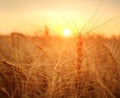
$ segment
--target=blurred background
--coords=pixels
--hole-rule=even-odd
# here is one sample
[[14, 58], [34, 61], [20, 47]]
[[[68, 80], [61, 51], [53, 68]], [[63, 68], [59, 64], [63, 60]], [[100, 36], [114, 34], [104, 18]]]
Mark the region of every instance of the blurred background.
[[[32, 35], [36, 34], [41, 35], [43, 31], [44, 31], [46, 26], [50, 29], [50, 34], [53, 35], [63, 35], [64, 30], [67, 29], [71, 31], [71, 35], [74, 35], [74, 33], [79, 31], [90, 19], [94, 14], [93, 20], [91, 21], [86, 29], [88, 31], [92, 28], [100, 24], [101, 24], [110, 19], [120, 16], [120, 0], [0, 0], [0, 34], [9, 34], [14, 31], [24, 33], [22, 34]], [[104, 34], [108, 36], [112, 34], [116, 34], [114, 35], [120, 34], [120, 18], [117, 18], [112, 21], [92, 31], [94, 33], [100, 33]], [[97, 12], [95, 15], [95, 11]]]

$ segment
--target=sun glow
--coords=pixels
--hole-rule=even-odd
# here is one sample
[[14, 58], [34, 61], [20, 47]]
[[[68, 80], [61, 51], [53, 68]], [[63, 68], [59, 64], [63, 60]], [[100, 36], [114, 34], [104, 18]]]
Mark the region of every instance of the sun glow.
[[66, 29], [62, 32], [65, 34], [63, 35], [67, 37], [70, 36], [70, 32], [71, 33], [69, 29]]

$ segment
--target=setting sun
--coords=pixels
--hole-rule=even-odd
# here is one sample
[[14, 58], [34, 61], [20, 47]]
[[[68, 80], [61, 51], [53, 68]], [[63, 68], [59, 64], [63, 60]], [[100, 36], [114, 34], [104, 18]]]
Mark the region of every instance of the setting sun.
[[70, 36], [70, 32], [71, 33], [69, 29], [66, 29], [62, 32], [65, 34], [63, 35], [67, 37]]

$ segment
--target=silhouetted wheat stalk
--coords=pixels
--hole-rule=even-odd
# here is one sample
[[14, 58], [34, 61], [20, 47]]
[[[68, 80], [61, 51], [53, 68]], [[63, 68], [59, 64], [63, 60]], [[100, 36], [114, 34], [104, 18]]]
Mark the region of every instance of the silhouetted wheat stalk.
[[77, 86], [76, 91], [76, 95], [79, 96], [80, 89], [80, 85], [81, 79], [80, 81], [81, 77], [80, 74], [81, 76], [81, 68], [82, 62], [83, 58], [82, 60], [83, 54], [83, 50], [82, 52], [83, 46], [83, 39], [81, 35], [82, 34], [78, 35], [77, 42], [77, 51], [76, 49], [77, 53], [77, 61], [75, 69], [76, 73], [76, 88]]
[[[115, 19], [119, 18], [120, 16], [112, 18], [108, 20], [97, 26], [93, 26], [93, 28], [90, 28], [92, 29], [86, 31], [83, 29], [87, 28], [85, 27], [89, 25], [89, 21], [90, 23], [94, 18], [99, 8], [98, 8], [88, 22], [88, 23], [85, 24], [83, 28], [82, 28], [80, 32], [78, 32], [77, 38], [77, 42], [78, 40], [76, 47], [77, 45], [77, 59], [76, 63], [77, 61], [76, 66], [76, 73], [77, 81], [76, 90], [77, 96], [80, 96], [79, 91], [80, 93], [80, 85], [81, 77], [80, 77], [82, 69], [81, 69], [83, 58], [82, 58], [84, 54], [83, 51], [83, 44], [84, 40], [82, 39], [85, 37], [81, 36], [84, 34], [86, 36], [91, 32], [96, 29], [114, 20]], [[117, 64], [113, 58], [113, 62], [115, 66]], [[108, 52], [110, 50], [108, 49], [103, 45], [102, 47], [107, 49]], [[111, 53], [109, 52], [111, 56], [112, 57], [113, 57]], [[119, 76], [118, 74], [117, 77]]]

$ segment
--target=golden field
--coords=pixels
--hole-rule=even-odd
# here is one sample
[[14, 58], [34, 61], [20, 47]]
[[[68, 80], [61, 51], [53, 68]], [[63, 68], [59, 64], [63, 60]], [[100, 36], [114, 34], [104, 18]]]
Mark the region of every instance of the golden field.
[[84, 36], [79, 36], [74, 38], [46, 37], [35, 37], [25, 36], [21, 34], [16, 34], [8, 36], [0, 36], [0, 98], [120, 98], [120, 37], [113, 36], [109, 38], [104, 37], [95, 35], [83, 37]]

